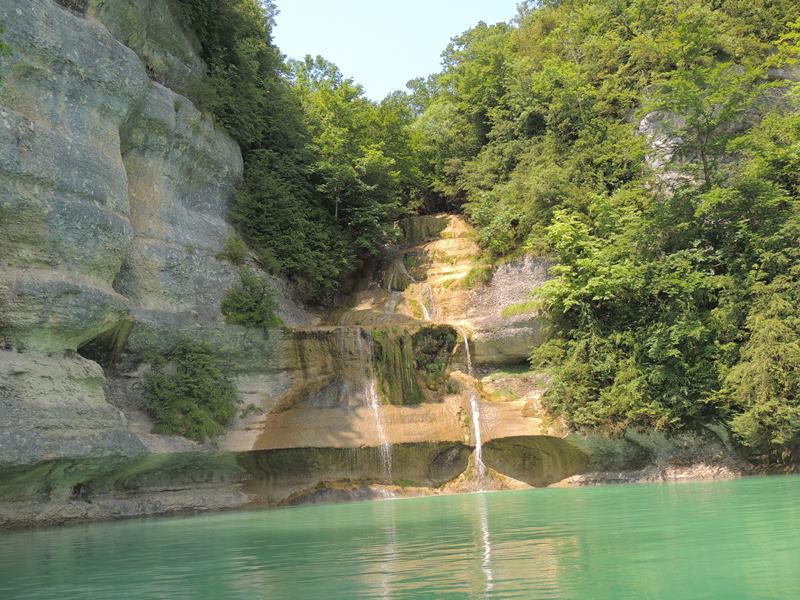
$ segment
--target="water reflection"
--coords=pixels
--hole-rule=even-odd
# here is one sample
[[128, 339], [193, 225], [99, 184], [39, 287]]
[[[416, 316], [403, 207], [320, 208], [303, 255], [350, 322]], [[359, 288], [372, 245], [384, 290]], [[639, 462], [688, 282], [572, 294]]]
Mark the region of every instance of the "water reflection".
[[479, 519], [482, 547], [481, 566], [484, 576], [484, 590], [487, 595], [494, 589], [492, 566], [492, 555], [491, 536], [488, 521], [487, 499], [485, 493], [480, 493], [478, 501]]
[[30, 532], [0, 533], [0, 598], [47, 600], [69, 598], [183, 599], [324, 598], [328, 600], [434, 598], [590, 598], [594, 599], [685, 598], [800, 598], [800, 477], [786, 477], [674, 486], [627, 486], [574, 490], [538, 490], [387, 501], [162, 520], [146, 520]]
[[385, 600], [392, 597], [391, 575], [396, 571], [397, 545], [397, 533], [395, 509], [396, 503], [392, 501], [388, 501], [380, 503], [383, 510], [383, 521], [385, 524], [386, 543], [383, 550], [383, 555], [382, 568], [380, 580], [380, 586], [381, 598]]

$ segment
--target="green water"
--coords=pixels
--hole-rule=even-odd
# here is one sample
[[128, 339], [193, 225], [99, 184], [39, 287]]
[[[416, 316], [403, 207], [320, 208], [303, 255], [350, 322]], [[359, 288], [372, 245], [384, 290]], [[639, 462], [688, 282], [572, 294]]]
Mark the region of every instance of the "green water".
[[0, 534], [0, 598], [117, 599], [418, 598], [579, 598], [591, 599], [652, 598], [800, 598], [800, 477], [771, 477], [724, 482], [540, 490], [385, 501], [169, 519], [157, 519]]

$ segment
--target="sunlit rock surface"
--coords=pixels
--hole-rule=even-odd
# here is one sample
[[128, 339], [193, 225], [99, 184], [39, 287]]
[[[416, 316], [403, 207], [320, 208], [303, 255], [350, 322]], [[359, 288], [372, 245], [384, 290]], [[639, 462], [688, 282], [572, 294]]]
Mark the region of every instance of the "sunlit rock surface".
[[[269, 275], [284, 326], [265, 331], [226, 324], [218, 306], [229, 288], [238, 281], [238, 269], [218, 258], [232, 231], [227, 215], [242, 172], [242, 156], [235, 142], [183, 94], [205, 71], [194, 38], [183, 30], [168, 3], [153, 0], [87, 1], [85, 13], [70, 12], [53, 0], [5, 0], [0, 6], [0, 19], [14, 54], [0, 59], [4, 85], [0, 94], [0, 417], [0, 525], [47, 523], [342, 498], [374, 493], [376, 484], [399, 494], [445, 491], [453, 479], [472, 487], [470, 460], [476, 441], [468, 397], [477, 394], [489, 466], [499, 487], [544, 484], [577, 473], [581, 465], [557, 424], [546, 422], [538, 405], [541, 383], [517, 374], [467, 374], [462, 337], [469, 339], [477, 369], [523, 364], [541, 335], [540, 316], [528, 306], [530, 291], [546, 280], [547, 261], [523, 257], [497, 269], [488, 282], [465, 285], [480, 253], [466, 221], [451, 215], [416, 217], [401, 223], [403, 244], [370, 274], [350, 307], [319, 317], [295, 300], [290, 284]], [[184, 338], [208, 343], [237, 384], [240, 402], [232, 427], [211, 444], [156, 433], [143, 407], [140, 386], [150, 352], [164, 353]], [[519, 442], [525, 451], [514, 458], [504, 440], [540, 439], [549, 439], [538, 457], [536, 442]], [[382, 459], [380, 448], [391, 446], [390, 469]]]

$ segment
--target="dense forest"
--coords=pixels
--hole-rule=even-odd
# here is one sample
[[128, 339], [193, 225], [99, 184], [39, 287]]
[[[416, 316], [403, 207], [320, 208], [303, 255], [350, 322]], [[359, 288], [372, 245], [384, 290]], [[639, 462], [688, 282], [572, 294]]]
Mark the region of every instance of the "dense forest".
[[407, 92], [396, 92], [377, 104], [367, 99], [362, 88], [321, 57], [287, 62], [271, 39], [276, 7], [257, 0], [177, 0], [210, 68], [202, 86], [186, 91], [237, 139], [245, 155], [245, 176], [232, 213], [240, 234], [266, 268], [291, 278], [311, 302], [326, 303], [345, 291], [364, 264], [394, 238], [396, 218], [413, 212], [462, 211], [476, 227], [485, 259], [475, 267], [476, 279], [491, 273], [492, 266], [524, 253], [553, 258], [552, 278], [522, 310], [542, 311], [549, 322], [549, 342], [533, 351], [532, 364], [553, 376], [546, 404], [576, 427], [619, 433], [632, 426], [671, 431], [722, 422], [755, 454], [789, 449], [800, 441], [800, 109], [796, 81], [800, 66], [800, 21], [795, 0], [546, 0], [523, 3], [509, 24], [481, 24], [453, 39], [443, 54], [442, 72], [409, 82]]

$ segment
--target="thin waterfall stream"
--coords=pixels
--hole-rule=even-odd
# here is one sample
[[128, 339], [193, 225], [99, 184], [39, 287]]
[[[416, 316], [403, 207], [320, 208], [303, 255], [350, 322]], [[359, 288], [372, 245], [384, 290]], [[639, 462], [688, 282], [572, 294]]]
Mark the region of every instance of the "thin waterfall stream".
[[433, 291], [432, 287], [426, 283], [423, 287], [423, 292], [425, 296], [420, 302], [420, 306], [424, 321], [431, 321], [437, 318], [437, 313]]
[[382, 468], [387, 481], [391, 483], [392, 466], [391, 445], [388, 440], [381, 413], [381, 404], [374, 364], [372, 331], [366, 330], [366, 346], [360, 330], [357, 336], [357, 346], [364, 365], [364, 375], [363, 380], [365, 401], [372, 412], [379, 441], [378, 449]]
[[[484, 478], [486, 470], [482, 457], [482, 443], [480, 421], [480, 413], [477, 393], [475, 391], [473, 387], [469, 387], [469, 396], [471, 411], [471, 417], [475, 441], [475, 450], [474, 454], [475, 460], [475, 468], [479, 485], [481, 484]], [[462, 329], [461, 334], [466, 353], [468, 374], [470, 378], [474, 378], [474, 372], [469, 344], [468, 337]]]

